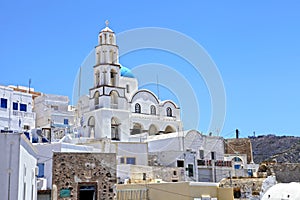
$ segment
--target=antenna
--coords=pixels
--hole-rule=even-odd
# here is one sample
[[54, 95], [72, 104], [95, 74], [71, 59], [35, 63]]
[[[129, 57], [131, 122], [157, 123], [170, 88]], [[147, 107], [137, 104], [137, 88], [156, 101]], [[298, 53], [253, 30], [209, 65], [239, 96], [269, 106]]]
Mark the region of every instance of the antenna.
[[29, 88], [28, 93], [30, 93], [31, 80], [31, 78], [29, 78]]

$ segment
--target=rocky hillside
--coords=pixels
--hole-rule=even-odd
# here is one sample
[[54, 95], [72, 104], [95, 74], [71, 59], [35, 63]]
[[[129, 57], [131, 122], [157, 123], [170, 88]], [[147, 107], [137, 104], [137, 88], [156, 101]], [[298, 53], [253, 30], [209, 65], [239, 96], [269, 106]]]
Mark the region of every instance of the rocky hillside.
[[253, 155], [255, 164], [256, 163], [260, 163], [263, 161], [270, 161], [276, 159], [278, 163], [300, 163], [300, 137], [286, 136], [265, 135], [267, 136], [250, 137], [252, 145]]

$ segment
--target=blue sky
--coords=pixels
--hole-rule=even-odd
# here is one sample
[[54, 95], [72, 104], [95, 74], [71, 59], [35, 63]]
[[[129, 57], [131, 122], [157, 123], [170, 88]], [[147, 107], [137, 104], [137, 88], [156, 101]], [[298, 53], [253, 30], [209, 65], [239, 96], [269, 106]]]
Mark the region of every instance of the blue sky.
[[[97, 43], [97, 34], [105, 26], [104, 21], [109, 18], [111, 28], [118, 33], [134, 28], [151, 27], [162, 27], [178, 31], [192, 38], [205, 48], [217, 66], [223, 79], [226, 91], [227, 103], [226, 119], [221, 135], [228, 137], [234, 136], [234, 129], [239, 128], [243, 137], [251, 136], [255, 130], [256, 134], [300, 135], [299, 121], [300, 117], [300, 96], [299, 92], [300, 60], [300, 3], [296, 1], [251, 1], [246, 2], [236, 1], [137, 1], [73, 1], [69, 0], [35, 1], [13, 1], [1, 0], [0, 5], [0, 51], [1, 73], [0, 85], [28, 85], [28, 79], [32, 78], [32, 85], [36, 91], [47, 93], [66, 95], [72, 98], [73, 83], [79, 68], [84, 59]], [[157, 62], [180, 68], [185, 69], [184, 61], [180, 60], [174, 56], [149, 50], [142, 53], [133, 53], [121, 59], [122, 64], [129, 68], [145, 63]], [[201, 109], [200, 125], [199, 129], [205, 132], [210, 120], [210, 97], [202, 80], [191, 80], [191, 84], [200, 85], [199, 95], [203, 97], [199, 101]], [[186, 66], [186, 76], [192, 72]], [[166, 90], [165, 98], [171, 97]]]

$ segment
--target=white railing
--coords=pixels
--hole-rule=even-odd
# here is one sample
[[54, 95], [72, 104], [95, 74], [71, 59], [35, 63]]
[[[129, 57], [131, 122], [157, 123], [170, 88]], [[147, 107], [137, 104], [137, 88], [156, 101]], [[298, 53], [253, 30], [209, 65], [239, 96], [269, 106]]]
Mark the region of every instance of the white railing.
[[14, 116], [18, 116], [28, 118], [34, 118], [34, 113], [23, 112], [19, 111], [13, 110], [13, 114]]
[[160, 120], [165, 121], [176, 121], [176, 118], [174, 117], [162, 116], [154, 115], [139, 113], [132, 113], [132, 117], [142, 119]]
[[115, 104], [111, 103], [111, 108], [113, 109], [117, 109], [118, 108], [118, 104]]

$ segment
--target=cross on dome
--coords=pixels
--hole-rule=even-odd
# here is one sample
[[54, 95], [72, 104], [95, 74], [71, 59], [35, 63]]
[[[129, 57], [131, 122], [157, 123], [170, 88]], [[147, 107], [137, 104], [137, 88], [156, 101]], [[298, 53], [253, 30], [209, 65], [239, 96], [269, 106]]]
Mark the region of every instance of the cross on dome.
[[109, 24], [109, 21], [107, 20], [105, 22], [107, 28]]

